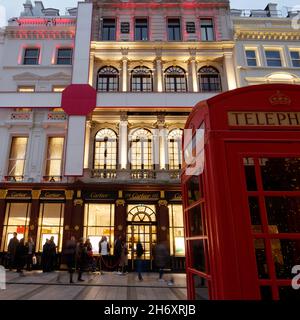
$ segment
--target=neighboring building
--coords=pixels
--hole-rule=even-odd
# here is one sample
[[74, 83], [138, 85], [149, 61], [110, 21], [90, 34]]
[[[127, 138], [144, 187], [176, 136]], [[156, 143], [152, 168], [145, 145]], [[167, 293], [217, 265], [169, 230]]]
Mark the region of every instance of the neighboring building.
[[[78, 8], [69, 9], [66, 15], [60, 15], [58, 9], [44, 8], [41, 1], [26, 1], [21, 17], [10, 19], [6, 30], [0, 32], [0, 140], [2, 152], [0, 158], [0, 251], [5, 252], [12, 233], [16, 230], [20, 237], [34, 236], [39, 252], [46, 238], [54, 236], [60, 253], [70, 235], [90, 237], [96, 253], [101, 235], [107, 235], [112, 246], [117, 234], [126, 237], [130, 247], [129, 257], [131, 262], [136, 241], [140, 238], [146, 250], [144, 257], [152, 267], [152, 247], [156, 242], [169, 241], [174, 270], [184, 270], [185, 262], [184, 225], [180, 180], [182, 159], [182, 134], [188, 115], [196, 103], [237, 87], [261, 82], [267, 75], [278, 75], [277, 68], [262, 68], [259, 55], [252, 57], [265, 45], [267, 51], [274, 46], [282, 53], [285, 49], [277, 42], [258, 45], [258, 37], [252, 42], [246, 38], [250, 27], [259, 28], [255, 17], [240, 17], [241, 11], [230, 11], [229, 1], [147, 1], [94, 1], [79, 3]], [[282, 32], [277, 39], [286, 35], [279, 27], [289, 30], [290, 19], [270, 16], [263, 19], [269, 21], [270, 35]], [[290, 40], [285, 45], [292, 52], [297, 51], [297, 41], [293, 42], [290, 33], [299, 34], [291, 30], [286, 32]], [[297, 56], [293, 52], [290, 62], [295, 67], [285, 71], [297, 78]], [[273, 65], [278, 63], [274, 51], [271, 58]], [[244, 49], [248, 51], [248, 67]]]
[[278, 10], [276, 4], [270, 4], [263, 10], [231, 10], [231, 15], [233, 23], [235, 43], [236, 69], [238, 85], [240, 87], [250, 85], [272, 83], [279, 83], [300, 84], [300, 34], [299, 29], [293, 28], [293, 18], [300, 12], [289, 11], [287, 16], [284, 16], [282, 12]]

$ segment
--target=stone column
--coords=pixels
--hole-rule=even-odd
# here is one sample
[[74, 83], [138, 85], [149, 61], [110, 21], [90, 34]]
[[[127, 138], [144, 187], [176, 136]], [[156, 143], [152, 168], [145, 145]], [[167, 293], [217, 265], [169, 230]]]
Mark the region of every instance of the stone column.
[[225, 73], [227, 77], [227, 80], [228, 90], [232, 90], [237, 88], [237, 84], [235, 70], [234, 62], [233, 57], [233, 53], [231, 52], [224, 52], [224, 61]]
[[123, 56], [122, 61], [122, 90], [123, 92], [127, 92], [128, 90], [127, 85], [128, 87], [128, 61], [127, 57]]
[[157, 223], [158, 228], [157, 233], [158, 243], [165, 241], [167, 242], [168, 250], [170, 245], [169, 240], [170, 240], [169, 231], [169, 217], [168, 204], [167, 200], [164, 199], [164, 191], [161, 191], [161, 196], [162, 194], [161, 200], [158, 201], [157, 208], [156, 206], [158, 220]]
[[[89, 74], [89, 81], [88, 81], [91, 86], [93, 86], [94, 82], [94, 70], [95, 58], [94, 54], [91, 54], [90, 57]], [[97, 84], [95, 84], [95, 88], [97, 88]]]
[[127, 169], [128, 163], [128, 120], [127, 113], [123, 112], [120, 117], [119, 130], [119, 168], [122, 169]]
[[163, 90], [163, 79], [162, 62], [161, 57], [157, 57], [156, 60], [156, 88], [157, 92], [162, 92]]
[[118, 199], [116, 200], [115, 211], [115, 221], [114, 232], [114, 236], [115, 240], [120, 234], [125, 240], [126, 236], [127, 214], [126, 209], [126, 204], [124, 199], [123, 198], [123, 191], [120, 190], [118, 193]]
[[71, 227], [72, 223], [73, 203], [74, 190], [65, 190], [65, 196], [66, 200], [64, 214], [63, 236], [63, 248], [64, 248], [67, 242], [73, 234], [72, 233]]
[[86, 120], [86, 127], [85, 138], [84, 155], [84, 169], [88, 169], [89, 167], [89, 160], [90, 142], [90, 137], [91, 133], [92, 123], [89, 119], [87, 122]]
[[[74, 200], [72, 209], [71, 218], [71, 234], [69, 235], [75, 236], [76, 240], [77, 240], [82, 237], [83, 237], [83, 233], [84, 215], [84, 205], [83, 201], [81, 197], [81, 192], [82, 191], [78, 190], [76, 195], [76, 199]], [[69, 200], [71, 200], [71, 192], [69, 191], [70, 192], [69, 196]], [[72, 198], [73, 200], [73, 196], [72, 194]], [[71, 203], [70, 206], [71, 208]], [[70, 221], [69, 219], [68, 222]]]
[[[40, 205], [39, 201], [41, 192], [41, 190], [32, 190], [32, 200], [30, 216], [29, 229], [29, 231], [28, 236], [33, 238], [33, 240], [36, 244], [37, 242], [38, 222], [39, 217]], [[36, 248], [36, 250], [37, 252], [39, 248]]]
[[159, 147], [155, 149], [156, 152], [159, 151], [159, 169], [167, 169], [168, 160], [167, 149], [167, 130], [165, 124], [165, 116], [162, 114], [161, 114], [157, 116], [157, 128], [159, 131]]
[[7, 190], [5, 189], [0, 189], [0, 213], [1, 211], [0, 218], [0, 244], [2, 248], [3, 243], [2, 239], [3, 233], [3, 228], [6, 211], [6, 201], [5, 201], [7, 194]]
[[189, 61], [190, 69], [190, 70], [192, 89], [193, 92], [198, 92], [198, 82], [197, 75], [196, 62], [195, 57], [191, 57]]

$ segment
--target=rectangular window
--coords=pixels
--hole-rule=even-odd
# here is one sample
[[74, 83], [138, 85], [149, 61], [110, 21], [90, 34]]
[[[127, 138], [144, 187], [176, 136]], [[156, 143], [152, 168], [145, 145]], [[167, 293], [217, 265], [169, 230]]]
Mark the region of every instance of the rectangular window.
[[102, 237], [102, 236], [106, 236], [112, 252], [114, 244], [114, 226], [115, 208], [114, 204], [93, 204], [85, 204], [84, 223], [84, 237], [90, 239], [92, 245], [92, 249], [95, 255], [99, 253], [99, 243]]
[[176, 256], [185, 256], [185, 250], [184, 231], [183, 214], [183, 210], [182, 205], [172, 204], [168, 206], [169, 211], [169, 215], [170, 237], [170, 251], [171, 255]]
[[110, 19], [106, 18], [108, 19], [103, 19], [102, 28], [102, 40], [105, 41], [115, 41], [116, 39], [116, 20], [114, 19]]
[[201, 27], [201, 40], [204, 41], [213, 41], [214, 39], [214, 31], [213, 20], [211, 19], [201, 19], [200, 23]]
[[38, 65], [39, 63], [39, 59], [40, 49], [38, 48], [26, 48], [24, 53], [24, 57], [23, 64], [26, 65]]
[[4, 223], [3, 233], [2, 237], [1, 252], [7, 251], [9, 242], [12, 237], [13, 239], [13, 233], [16, 232], [19, 240], [23, 238], [27, 239], [28, 234], [31, 206], [31, 204], [26, 202], [22, 203], [21, 202], [17, 203], [12, 203], [8, 202], [6, 206], [5, 218]]
[[30, 93], [35, 92], [35, 86], [18, 86], [18, 87], [17, 91], [23, 93]]
[[144, 18], [142, 19], [140, 18], [135, 20], [135, 40], [138, 41], [143, 41], [148, 40], [148, 20]]
[[40, 206], [39, 218], [38, 231], [37, 244], [36, 246], [37, 250], [42, 251], [44, 245], [48, 239], [54, 238], [54, 242], [59, 252], [63, 251], [62, 250], [63, 231], [64, 219], [64, 203], [41, 203]]
[[9, 177], [13, 177], [16, 181], [22, 181], [23, 179], [24, 171], [25, 167], [26, 153], [28, 138], [26, 137], [13, 137], [12, 139], [10, 152], [8, 170], [8, 175]]
[[247, 65], [252, 67], [256, 67], [257, 65], [256, 51], [254, 50], [246, 50], [245, 53], [246, 53]]
[[297, 67], [296, 68], [300, 67], [300, 52], [298, 51], [290, 51], [291, 59], [292, 59], [292, 63], [293, 67]]
[[267, 66], [272, 67], [280, 67], [282, 66], [281, 55], [279, 50], [266, 50], [265, 53], [267, 62]]
[[52, 89], [52, 91], [57, 93], [58, 91], [60, 93], [61, 92], [67, 87], [65, 86], [53, 86]]
[[171, 41], [181, 41], [181, 32], [180, 19], [176, 18], [171, 18], [173, 19], [168, 19], [168, 40]]
[[55, 181], [60, 180], [62, 172], [62, 163], [64, 147], [64, 137], [49, 137], [48, 140], [47, 158], [46, 161], [46, 170], [45, 174], [50, 180]]
[[57, 65], [72, 65], [73, 48], [62, 48], [57, 50]]

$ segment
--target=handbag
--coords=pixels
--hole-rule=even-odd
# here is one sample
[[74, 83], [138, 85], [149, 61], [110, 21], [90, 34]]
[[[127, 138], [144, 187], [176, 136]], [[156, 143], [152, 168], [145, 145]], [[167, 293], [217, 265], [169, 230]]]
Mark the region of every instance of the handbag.
[[35, 265], [37, 264], [37, 259], [35, 255], [32, 257], [32, 264]]

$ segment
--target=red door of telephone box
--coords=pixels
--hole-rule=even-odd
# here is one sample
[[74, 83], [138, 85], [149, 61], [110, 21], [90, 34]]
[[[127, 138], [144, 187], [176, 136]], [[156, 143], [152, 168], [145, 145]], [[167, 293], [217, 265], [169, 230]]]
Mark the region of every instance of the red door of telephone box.
[[[292, 288], [293, 267], [300, 264], [300, 130], [300, 93], [299, 86], [287, 85], [261, 85], [234, 90], [198, 104], [189, 117], [185, 129], [192, 129], [194, 140], [197, 129], [201, 127], [205, 132], [203, 150], [197, 150], [197, 141], [193, 143], [194, 157], [204, 155], [204, 170], [195, 174], [190, 170], [193, 164], [185, 162], [183, 167], [182, 184], [184, 198], [188, 299], [284, 299], [299, 298], [299, 291]], [[185, 138], [184, 148], [189, 145], [189, 139]]]

